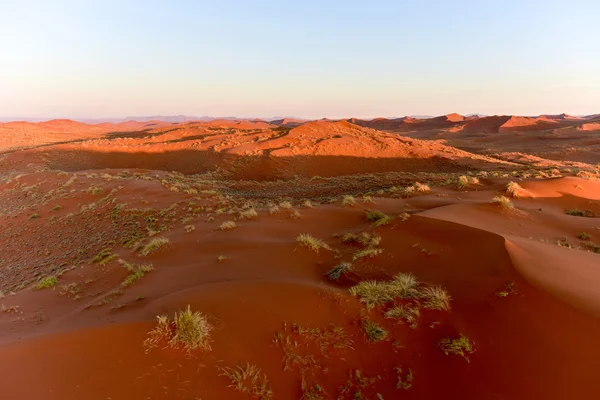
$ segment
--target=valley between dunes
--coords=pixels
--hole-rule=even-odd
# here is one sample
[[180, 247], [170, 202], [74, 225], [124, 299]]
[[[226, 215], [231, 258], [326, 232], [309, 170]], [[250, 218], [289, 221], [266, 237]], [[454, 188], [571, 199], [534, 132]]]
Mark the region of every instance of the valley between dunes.
[[[429, 399], [600, 399], [600, 346], [596, 345], [600, 332], [600, 182], [594, 154], [582, 143], [593, 122], [552, 115], [534, 120], [509, 117], [492, 130], [489, 122], [453, 115], [422, 121], [220, 121], [171, 124], [161, 122], [88, 125], [65, 121], [36, 124], [0, 124], [2, 135], [0, 161], [0, 399]], [[152, 347], [147, 340], [161, 314], [170, 317], [188, 307], [203, 314], [211, 329], [203, 347], [190, 351], [162, 340]], [[411, 273], [416, 280], [406, 292], [384, 293], [386, 286]], [[538, 143], [537, 152], [515, 152], [507, 135]], [[569, 135], [565, 147], [552, 147], [557, 141], [550, 135]], [[249, 374], [235, 381], [231, 373], [238, 367]], [[552, 157], [570, 147], [575, 157]], [[372, 292], [360, 291], [367, 281]]]

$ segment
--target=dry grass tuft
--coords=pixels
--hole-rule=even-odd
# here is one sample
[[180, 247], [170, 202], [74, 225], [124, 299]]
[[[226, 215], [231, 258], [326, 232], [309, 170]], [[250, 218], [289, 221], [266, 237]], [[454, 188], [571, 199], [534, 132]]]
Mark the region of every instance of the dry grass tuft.
[[201, 349], [210, 350], [209, 340], [212, 327], [209, 323], [206, 316], [198, 311], [192, 311], [189, 304], [186, 309], [175, 313], [174, 319], [170, 321], [167, 316], [157, 316], [157, 326], [149, 332], [149, 337], [143, 342], [148, 351], [156, 346], [163, 340], [167, 340], [170, 347], [181, 347], [190, 352], [196, 349]]
[[223, 231], [227, 230], [231, 230], [237, 227], [237, 225], [235, 221], [224, 221], [219, 227], [219, 229]]
[[372, 210], [369, 209], [365, 210], [365, 216], [368, 222], [373, 222], [375, 227], [383, 226], [388, 224], [391, 222], [392, 218], [384, 213], [378, 210]]
[[373, 343], [382, 341], [386, 339], [388, 335], [388, 332], [382, 326], [367, 318], [363, 318], [361, 322], [361, 326], [369, 342]]
[[424, 302], [423, 307], [427, 309], [434, 310], [439, 310], [444, 311], [449, 310], [450, 306], [451, 297], [443, 287], [439, 286], [430, 286], [424, 288], [421, 292], [422, 297], [424, 298]]
[[318, 239], [309, 234], [302, 233], [297, 236], [296, 240], [301, 246], [306, 247], [313, 251], [318, 253], [321, 248], [328, 250], [332, 250], [327, 243], [320, 239]]
[[492, 203], [498, 206], [499, 207], [503, 210], [513, 210], [514, 206], [510, 199], [504, 196], [497, 196], [492, 199]]
[[384, 314], [386, 318], [388, 318], [407, 321], [411, 328], [416, 328], [418, 320], [420, 316], [420, 312], [419, 308], [413, 305], [409, 304], [405, 305], [401, 304], [388, 310]]
[[257, 211], [253, 208], [250, 208], [250, 209], [239, 212], [238, 217], [243, 220], [246, 219], [252, 219], [257, 217], [258, 215]]
[[161, 248], [165, 246], [170, 244], [170, 240], [167, 238], [163, 237], [159, 237], [153, 239], [140, 250], [140, 254], [144, 256], [146, 256], [152, 253], [157, 251]]
[[35, 289], [40, 290], [42, 289], [54, 287], [58, 282], [58, 280], [57, 276], [49, 276], [40, 280], [35, 287]]
[[531, 197], [531, 194], [520, 186], [518, 183], [514, 182], [509, 182], [506, 187], [505, 191], [508, 196], [514, 198]]
[[220, 376], [225, 376], [232, 382], [229, 386], [240, 392], [245, 393], [261, 400], [267, 400], [273, 398], [273, 392], [268, 382], [266, 375], [261, 372], [260, 368], [254, 365], [247, 363], [245, 367], [241, 366], [237, 366], [236, 368], [220, 368]]
[[352, 268], [352, 264], [348, 262], [342, 262], [336, 266], [331, 270], [327, 273], [328, 278], [331, 280], [337, 281], [342, 275], [346, 275]]
[[357, 251], [353, 256], [353, 261], [355, 261], [362, 258], [372, 258], [382, 253], [384, 249], [375, 248], [369, 247], [371, 248], [367, 248]]
[[445, 338], [438, 342], [438, 344], [442, 350], [446, 355], [453, 354], [462, 356], [468, 362], [470, 362], [468, 355], [474, 352], [473, 344], [465, 335], [461, 333], [459, 338]]
[[342, 205], [345, 206], [352, 206], [356, 205], [356, 201], [354, 197], [350, 195], [344, 195], [342, 201]]

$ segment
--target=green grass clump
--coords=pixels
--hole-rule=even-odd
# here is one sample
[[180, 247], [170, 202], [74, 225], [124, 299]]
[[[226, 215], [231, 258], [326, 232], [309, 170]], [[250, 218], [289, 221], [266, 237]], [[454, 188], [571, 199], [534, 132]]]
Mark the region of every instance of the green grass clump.
[[380, 325], [364, 317], [361, 322], [361, 326], [369, 342], [373, 343], [382, 341], [386, 339], [389, 333]]
[[474, 350], [473, 344], [468, 337], [461, 333], [459, 338], [445, 338], [439, 341], [438, 344], [442, 350], [447, 355], [453, 354], [462, 356], [467, 362], [471, 362], [467, 354], [473, 354]]
[[53, 287], [58, 283], [58, 278], [55, 276], [49, 276], [40, 280], [37, 284], [35, 288], [38, 290]]
[[313, 251], [318, 253], [321, 248], [328, 250], [332, 250], [327, 243], [320, 239], [318, 239], [309, 234], [303, 233], [297, 236], [296, 240], [301, 246], [306, 247]]
[[169, 244], [170, 240], [167, 238], [162, 237], [158, 237], [153, 239], [140, 250], [140, 254], [144, 256], [146, 256], [152, 253]]
[[352, 264], [348, 262], [342, 262], [336, 266], [331, 270], [327, 273], [328, 278], [331, 280], [337, 281], [342, 275], [346, 275], [352, 268]]
[[112, 248], [106, 248], [102, 250], [90, 261], [93, 263], [100, 263], [104, 264], [108, 263], [108, 261], [112, 260], [115, 256], [113, 255]]
[[594, 213], [592, 211], [588, 210], [572, 209], [570, 209], [565, 211], [565, 214], [573, 216], [586, 217], [594, 217]]
[[122, 259], [118, 261], [131, 273], [124, 280], [121, 284], [123, 288], [130, 286], [138, 280], [142, 278], [146, 273], [150, 272], [154, 269], [152, 264], [137, 265], [132, 263], [128, 263]]
[[372, 222], [377, 227], [386, 225], [390, 223], [392, 219], [391, 217], [382, 212], [378, 210], [372, 210], [369, 209], [365, 210], [365, 216], [367, 220], [367, 221]]
[[39, 219], [40, 217], [40, 215], [36, 213], [37, 214], [32, 214], [30, 217], [30, 219]]

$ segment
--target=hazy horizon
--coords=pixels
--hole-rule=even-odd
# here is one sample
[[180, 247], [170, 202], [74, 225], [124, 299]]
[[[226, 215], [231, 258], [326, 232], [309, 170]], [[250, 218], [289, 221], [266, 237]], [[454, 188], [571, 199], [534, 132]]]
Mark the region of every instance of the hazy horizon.
[[41, 118], [102, 119], [157, 115], [225, 116], [269, 118], [278, 115], [312, 119], [398, 117], [407, 115], [482, 114], [488, 115], [593, 114], [600, 112], [600, 55], [593, 51], [600, 34], [600, 27], [595, 20], [600, 13], [600, 2], [590, 1], [565, 2], [533, 0], [484, 4], [480, 1], [431, 1], [418, 3], [389, 1], [305, 2], [288, 4], [272, 1], [209, 1], [205, 2], [111, 1], [93, 3], [64, 0], [51, 2], [6, 0], [0, 6], [3, 61], [0, 65], [0, 119]]

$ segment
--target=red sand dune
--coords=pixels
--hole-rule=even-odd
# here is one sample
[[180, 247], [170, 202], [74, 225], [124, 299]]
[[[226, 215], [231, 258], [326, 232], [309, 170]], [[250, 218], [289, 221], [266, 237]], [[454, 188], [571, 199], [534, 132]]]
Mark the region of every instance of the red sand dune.
[[[2, 136], [9, 143], [30, 144], [23, 150], [13, 147], [0, 157], [0, 361], [1, 399], [110, 399], [114, 400], [251, 399], [261, 395], [239, 391], [224, 372], [237, 366], [256, 365], [272, 399], [587, 399], [600, 398], [600, 345], [600, 268], [600, 179], [597, 168], [586, 163], [567, 168], [564, 159], [553, 164], [526, 151], [525, 146], [540, 147], [540, 143], [587, 143], [594, 138], [594, 131], [578, 131], [575, 125], [546, 131], [499, 131], [500, 126], [529, 127], [532, 119], [490, 116], [466, 121], [451, 115], [414, 123], [413, 133], [449, 136], [425, 141], [344, 121], [312, 121], [293, 128], [257, 121], [220, 121], [174, 124], [134, 123], [85, 127], [65, 121], [3, 127]], [[208, 348], [187, 352], [163, 340], [152, 350], [144, 344], [159, 315], [172, 315], [188, 306], [204, 314], [211, 327]], [[421, 285], [368, 307], [348, 289], [364, 281], [388, 282], [400, 273], [412, 273]], [[508, 162], [442, 144], [453, 139], [468, 147], [497, 145]], [[443, 352], [440, 341], [458, 338], [462, 334], [474, 348], [463, 356]], [[510, 199], [512, 207], [493, 203], [512, 180], [528, 195]], [[433, 307], [425, 286], [449, 295], [447, 309]], [[317, 252], [302, 245], [296, 237], [304, 232], [323, 242]], [[379, 210], [390, 218], [378, 225], [366, 219], [366, 210]], [[352, 266], [335, 281], [327, 273], [344, 261]], [[147, 254], [142, 250], [157, 237], [169, 242]], [[54, 287], [38, 288], [40, 282], [56, 277]], [[524, 148], [511, 155], [511, 142]], [[235, 221], [235, 228], [223, 229], [226, 221]], [[447, 131], [461, 125], [464, 131]]]
[[590, 123], [582, 124], [580, 127], [581, 130], [586, 131], [596, 131], [600, 130], [600, 122], [596, 123]]
[[516, 131], [525, 131], [536, 130], [549, 129], [558, 126], [558, 122], [544, 117], [531, 118], [525, 117], [517, 117], [513, 116], [501, 125], [498, 129], [499, 132]]

